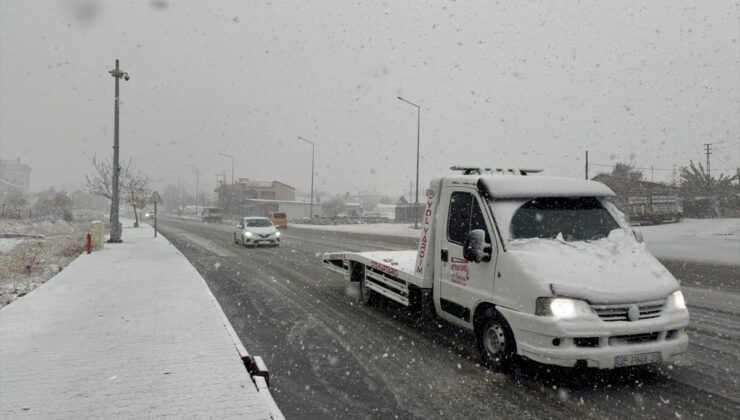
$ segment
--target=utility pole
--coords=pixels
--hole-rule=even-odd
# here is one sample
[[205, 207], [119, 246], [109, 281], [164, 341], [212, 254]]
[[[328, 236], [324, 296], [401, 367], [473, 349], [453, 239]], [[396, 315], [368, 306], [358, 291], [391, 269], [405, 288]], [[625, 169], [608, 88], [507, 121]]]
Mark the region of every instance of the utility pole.
[[198, 211], [198, 202], [199, 198], [198, 194], [199, 186], [199, 168], [195, 166], [191, 165], [187, 165], [188, 167], [193, 168], [196, 176], [196, 180], [195, 201], [195, 216], [199, 215], [198, 214], [197, 209]]
[[[225, 157], [230, 158], [232, 161], [232, 166], [231, 183], [233, 186], [234, 182], [234, 167], [235, 157], [227, 154], [225, 153], [219, 152], [218, 154]], [[225, 177], [224, 179], [224, 185], [225, 183]]]
[[311, 180], [310, 203], [310, 223], [314, 223], [313, 216], [313, 209], [314, 205], [313, 201], [314, 187], [314, 164], [315, 160], [314, 147], [315, 146], [313, 142], [302, 137], [298, 136], [298, 140], [299, 139], [312, 145], [312, 155], [311, 176]]
[[182, 212], [182, 193], [181, 178], [179, 174], [178, 175], [178, 216], [180, 216]]
[[708, 178], [711, 178], [710, 161], [711, 149], [712, 143], [706, 143], [705, 145], [704, 143], [706, 154], [706, 174]]
[[588, 150], [586, 150], [585, 153], [585, 179], [588, 180], [589, 178], [589, 173], [588, 175], [589, 169], [589, 157]]
[[651, 182], [654, 182], [654, 167], [655, 166], [651, 165]]
[[108, 72], [114, 77], [115, 81], [114, 116], [114, 146], [112, 182], [112, 198], [110, 220], [111, 225], [110, 232], [109, 243], [118, 243], [122, 242], [121, 236], [122, 232], [122, 227], [119, 218], [119, 178], [120, 174], [119, 159], [119, 81], [122, 76], [127, 81], [130, 79], [128, 73], [121, 71], [119, 67], [119, 60], [115, 59], [115, 69]]

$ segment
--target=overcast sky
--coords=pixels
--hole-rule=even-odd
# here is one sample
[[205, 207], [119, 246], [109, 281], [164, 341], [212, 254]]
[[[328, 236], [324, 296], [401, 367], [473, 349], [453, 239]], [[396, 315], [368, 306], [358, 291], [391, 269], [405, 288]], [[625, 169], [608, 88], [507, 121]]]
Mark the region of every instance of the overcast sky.
[[188, 164], [201, 168], [201, 189], [215, 186], [217, 172], [231, 177], [231, 160], [217, 154], [223, 152], [236, 156], [236, 176], [260, 180], [279, 180], [306, 192], [310, 185], [311, 148], [296, 137], [306, 137], [316, 143], [316, 189], [334, 192], [367, 190], [401, 195], [415, 178], [416, 140], [416, 109], [396, 98], [398, 94], [421, 105], [421, 186], [454, 164], [544, 168], [551, 175], [583, 177], [585, 149], [597, 165], [632, 160], [639, 167], [656, 167], [655, 180], [670, 179], [672, 166], [688, 164], [689, 159], [704, 161], [703, 143], [714, 143], [712, 171], [740, 167], [740, 7], [737, 1], [566, 1], [562, 2], [424, 1], [186, 1], [0, 0], [0, 158], [19, 159], [33, 167], [31, 187], [79, 189], [92, 157], [112, 154], [114, 80], [108, 73], [117, 57], [132, 79], [121, 86], [121, 154], [154, 178], [158, 187], [177, 182], [178, 173], [189, 190], [196, 180]]

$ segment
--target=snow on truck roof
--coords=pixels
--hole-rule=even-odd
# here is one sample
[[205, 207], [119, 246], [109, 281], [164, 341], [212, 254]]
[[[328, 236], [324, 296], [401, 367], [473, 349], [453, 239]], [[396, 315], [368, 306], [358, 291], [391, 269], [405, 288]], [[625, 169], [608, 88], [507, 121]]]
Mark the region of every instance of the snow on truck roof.
[[599, 197], [610, 197], [615, 196], [614, 192], [604, 184], [594, 181], [582, 179], [546, 176], [522, 176], [500, 175], [492, 175], [490, 176], [481, 176], [478, 182], [478, 188], [492, 198], [517, 198], [540, 197], [582, 197], [586, 196]]

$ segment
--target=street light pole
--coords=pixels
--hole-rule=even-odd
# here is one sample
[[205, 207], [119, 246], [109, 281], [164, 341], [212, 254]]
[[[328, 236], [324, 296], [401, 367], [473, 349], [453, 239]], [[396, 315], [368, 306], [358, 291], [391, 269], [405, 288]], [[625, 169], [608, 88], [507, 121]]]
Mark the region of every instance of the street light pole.
[[198, 204], [198, 199], [199, 179], [199, 168], [193, 165], [186, 165], [189, 167], [193, 169], [194, 169], [196, 175], [196, 179], [195, 200], [195, 215], [197, 218], [198, 212], [197, 214]]
[[[232, 170], [231, 183], [233, 186], [234, 182], [234, 166], [235, 158], [232, 156], [225, 153], [219, 152], [218, 154], [225, 157], [230, 158], [232, 161]], [[225, 184], [225, 180], [224, 178], [224, 182]]]
[[314, 202], [313, 204], [314, 182], [314, 164], [315, 160], [314, 147], [315, 146], [313, 142], [302, 137], [298, 135], [298, 139], [299, 139], [311, 144], [312, 148], [312, 157], [311, 176], [311, 180], [310, 203], [310, 222], [313, 223], [313, 210]]
[[179, 172], [170, 171], [171, 174], [176, 174], [178, 177], [178, 216], [182, 215], [181, 214], [182, 208], [182, 192], [181, 181], [181, 177]]
[[119, 80], [122, 76], [125, 80], [129, 80], [129, 76], [127, 72], [122, 72], [119, 67], [119, 60], [115, 59], [115, 69], [108, 72], [115, 78], [114, 120], [114, 150], [112, 174], [112, 197], [110, 220], [111, 224], [109, 242], [112, 243], [118, 243], [122, 242], [121, 236], [122, 232], [122, 227], [119, 218], [119, 177], [120, 173], [119, 162]]
[[415, 208], [414, 229], [418, 228], [419, 218], [419, 164], [420, 142], [420, 106], [405, 99], [399, 96], [397, 98], [402, 101], [407, 103], [417, 108], [417, 145], [416, 168], [416, 191]]

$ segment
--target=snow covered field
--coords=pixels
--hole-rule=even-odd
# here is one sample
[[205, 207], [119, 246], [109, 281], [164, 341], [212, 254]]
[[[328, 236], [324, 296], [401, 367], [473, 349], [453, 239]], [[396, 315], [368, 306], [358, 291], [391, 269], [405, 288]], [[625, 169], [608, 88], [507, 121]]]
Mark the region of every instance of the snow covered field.
[[[643, 233], [649, 250], [656, 256], [663, 258], [740, 265], [740, 219], [685, 219], [678, 223], [653, 226], [638, 226], [634, 228]], [[413, 229], [413, 224], [364, 224], [342, 225], [306, 225], [292, 224], [291, 228], [360, 233], [415, 238], [419, 237], [419, 230]]]
[[87, 222], [69, 223], [62, 220], [50, 221], [40, 221], [0, 219], [0, 308], [31, 291], [45, 282], [73, 260], [84, 250], [84, 235], [86, 231]]
[[678, 223], [652, 226], [641, 226], [634, 228], [643, 233], [648, 249], [655, 255], [659, 257], [683, 260], [690, 260], [740, 265], [740, 218], [732, 219], [684, 219]]

